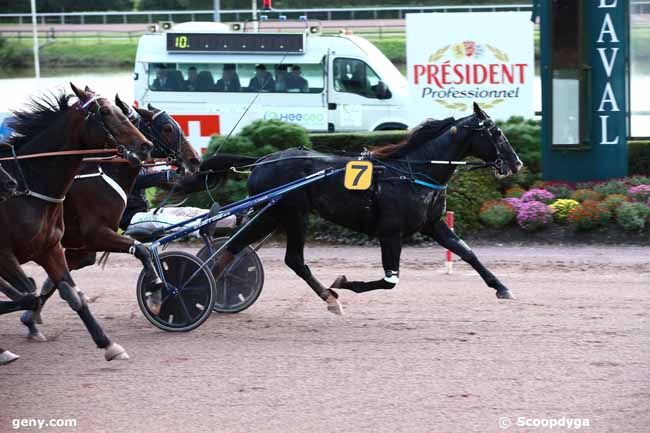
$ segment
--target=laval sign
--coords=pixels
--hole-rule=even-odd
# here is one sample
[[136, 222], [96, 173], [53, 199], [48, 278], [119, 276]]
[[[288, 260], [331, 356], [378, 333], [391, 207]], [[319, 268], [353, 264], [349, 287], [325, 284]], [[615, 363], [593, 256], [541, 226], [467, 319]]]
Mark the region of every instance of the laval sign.
[[530, 13], [505, 12], [501, 13], [406, 14], [407, 36], [407, 73], [411, 93], [414, 99], [412, 118], [421, 120], [426, 117], [442, 118], [452, 115], [460, 116], [469, 113], [473, 102], [478, 102], [493, 118], [506, 119], [512, 116], [534, 117], [534, 53], [533, 26], [530, 20]]

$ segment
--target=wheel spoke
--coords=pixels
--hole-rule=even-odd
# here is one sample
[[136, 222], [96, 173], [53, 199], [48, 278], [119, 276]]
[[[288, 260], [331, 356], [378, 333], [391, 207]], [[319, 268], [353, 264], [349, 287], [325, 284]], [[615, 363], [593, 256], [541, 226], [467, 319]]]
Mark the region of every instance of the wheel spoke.
[[250, 284], [248, 280], [233, 273], [228, 275], [227, 278], [230, 279], [240, 282], [246, 285]]
[[192, 321], [192, 317], [189, 310], [186, 305], [181, 293], [179, 293], [178, 297], [179, 301], [188, 320], [188, 322], [191, 322]]

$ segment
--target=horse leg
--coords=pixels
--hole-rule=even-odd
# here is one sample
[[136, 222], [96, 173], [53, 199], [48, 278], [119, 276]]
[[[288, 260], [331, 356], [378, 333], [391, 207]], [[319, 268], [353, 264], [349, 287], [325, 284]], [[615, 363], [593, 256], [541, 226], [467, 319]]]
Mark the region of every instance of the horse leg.
[[[18, 261], [12, 253], [5, 251], [0, 254], [0, 291], [8, 296], [13, 301], [5, 302], [0, 302], [0, 314], [29, 309], [34, 309], [39, 307], [40, 303], [40, 299], [35, 296], [36, 288], [32, 279], [26, 276], [22, 270]], [[0, 365], [4, 365], [14, 361], [19, 358], [19, 356], [7, 350], [0, 348]]]
[[40, 300], [36, 295], [36, 287], [33, 279], [29, 278], [23, 271], [16, 257], [10, 252], [5, 251], [0, 254], [0, 291], [12, 300], [0, 302], [0, 315], [23, 310], [32, 310], [40, 307]]
[[333, 287], [350, 290], [356, 293], [361, 293], [376, 290], [383, 290], [395, 288], [399, 280], [399, 269], [401, 250], [402, 248], [401, 235], [398, 231], [379, 237], [382, 255], [382, 263], [385, 275], [382, 279], [368, 282], [358, 281], [348, 281], [344, 275], [338, 277], [332, 285]]
[[148, 248], [139, 242], [128, 237], [120, 235], [107, 226], [103, 226], [93, 232], [92, 236], [88, 236], [94, 240], [86, 248], [93, 251], [103, 251], [117, 253], [129, 253], [141, 261], [145, 272], [146, 277], [153, 285], [152, 294], [146, 300], [147, 306], [151, 312], [155, 315], [159, 314], [162, 304], [162, 294], [161, 290], [163, 284], [156, 271], [153, 262], [151, 254]]
[[287, 238], [286, 243], [285, 263], [290, 268], [311, 287], [318, 296], [326, 302], [328, 311], [338, 315], [343, 315], [343, 310], [342, 306], [338, 300], [338, 294], [330, 288], [325, 287], [314, 277], [309, 268], [304, 261], [304, 247], [306, 239], [307, 221], [307, 214], [290, 213], [281, 219], [286, 231]]
[[73, 261], [66, 250], [66, 256], [72, 270], [78, 269], [96, 263], [88, 260], [89, 254], [93, 254], [94, 260], [96, 251], [103, 251], [115, 253], [128, 253], [134, 256], [141, 261], [146, 275], [148, 279], [158, 290], [152, 289], [152, 295], [147, 298], [146, 302], [151, 312], [157, 315], [160, 311], [161, 305], [161, 293], [162, 283], [155, 269], [149, 249], [139, 242], [125, 236], [120, 235], [108, 226], [95, 227], [94, 225], [93, 230], [83, 234], [86, 242], [84, 250], [75, 254]]
[[[41, 313], [47, 301], [52, 295], [56, 288], [48, 277], [43, 284], [41, 291], [41, 304], [39, 308], [35, 310], [28, 310], [23, 313], [20, 318], [22, 324], [28, 328], [28, 333], [27, 338], [32, 341], [37, 342], [46, 342], [47, 340], [44, 334], [40, 331], [36, 325], [42, 323]], [[66, 261], [70, 270], [77, 270], [95, 263], [96, 253], [82, 250], [70, 249], [66, 249], [65, 252]]]
[[464, 261], [471, 265], [479, 274], [488, 286], [495, 289], [497, 298], [502, 299], [514, 299], [508, 288], [500, 282], [498, 278], [483, 265], [468, 245], [453, 232], [441, 218], [436, 222], [421, 232], [433, 236], [434, 240], [442, 246], [457, 255]]
[[85, 297], [81, 291], [77, 289], [68, 269], [62, 245], [58, 244], [46, 254], [35, 261], [43, 267], [54, 284], [58, 289], [60, 295], [79, 316], [89, 332], [98, 348], [105, 350], [105, 358], [107, 361], [114, 360], [125, 360], [129, 358], [127, 353], [119, 344], [112, 342], [95, 319], [89, 309], [87, 301]]
[[232, 261], [237, 254], [247, 246], [252, 244], [268, 235], [276, 229], [279, 223], [277, 218], [274, 214], [274, 209], [272, 207], [264, 214], [252, 218], [256, 218], [239, 228], [231, 237], [231, 241], [220, 255], [216, 265], [217, 280], [221, 274]]

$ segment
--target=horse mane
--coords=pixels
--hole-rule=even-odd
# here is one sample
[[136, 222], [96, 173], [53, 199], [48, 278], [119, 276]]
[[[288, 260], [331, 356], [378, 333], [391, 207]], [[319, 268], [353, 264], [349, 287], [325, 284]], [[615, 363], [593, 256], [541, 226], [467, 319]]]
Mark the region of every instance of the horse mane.
[[404, 139], [398, 143], [375, 147], [371, 149], [372, 155], [379, 158], [394, 158], [402, 156], [406, 153], [430, 140], [439, 136], [452, 126], [457, 121], [452, 117], [440, 120], [429, 118], [412, 128]]
[[57, 95], [52, 93], [36, 98], [31, 98], [24, 109], [12, 111], [13, 118], [8, 125], [14, 132], [7, 142], [17, 150], [45, 131], [70, 107], [69, 102], [71, 96], [62, 92]]

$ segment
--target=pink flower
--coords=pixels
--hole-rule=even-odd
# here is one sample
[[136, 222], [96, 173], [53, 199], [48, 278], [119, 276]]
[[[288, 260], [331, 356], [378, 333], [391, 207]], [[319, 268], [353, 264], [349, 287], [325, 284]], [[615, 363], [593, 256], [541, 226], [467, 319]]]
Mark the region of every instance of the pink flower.
[[538, 201], [549, 204], [555, 199], [555, 196], [550, 192], [544, 189], [537, 188], [533, 188], [523, 194], [521, 198], [523, 202]]

